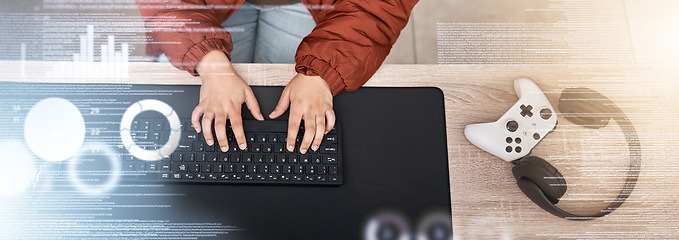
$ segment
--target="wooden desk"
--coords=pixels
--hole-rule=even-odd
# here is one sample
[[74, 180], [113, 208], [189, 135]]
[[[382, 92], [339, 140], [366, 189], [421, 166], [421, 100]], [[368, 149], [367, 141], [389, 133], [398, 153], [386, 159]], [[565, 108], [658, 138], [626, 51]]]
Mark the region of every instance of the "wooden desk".
[[[679, 234], [677, 226], [679, 186], [679, 149], [676, 144], [679, 137], [679, 119], [677, 69], [648, 66], [604, 66], [528, 65], [384, 65], [365, 86], [435, 86], [441, 88], [445, 96], [450, 178], [454, 232], [459, 239], [489, 239], [618, 238], [676, 238]], [[557, 218], [539, 208], [520, 192], [511, 173], [511, 165], [471, 145], [463, 135], [464, 126], [471, 123], [495, 121], [517, 101], [512, 81], [519, 77], [529, 77], [540, 86], [556, 109], [561, 90], [566, 87], [589, 87], [606, 95], [625, 111], [638, 131], [642, 146], [642, 172], [631, 197], [614, 213], [601, 219], [589, 221], [570, 221]], [[559, 206], [568, 211], [585, 214], [595, 212], [609, 204], [599, 199], [616, 197], [622, 184], [628, 163], [627, 146], [622, 134], [614, 122], [600, 131], [576, 126], [559, 116], [559, 127], [533, 150], [533, 155], [542, 156], [559, 169], [568, 182], [568, 190]], [[53, 62], [0, 62], [1, 81], [134, 83], [177, 84], [200, 84], [200, 80], [174, 68], [168, 64], [156, 63], [130, 63], [128, 77], [92, 76], [73, 75], [73, 71], [60, 73], [62, 77], [46, 79], [45, 72], [73, 64]], [[251, 85], [285, 85], [295, 74], [291, 65], [273, 64], [236, 64], [235, 69]], [[102, 69], [101, 65], [95, 64], [76, 67]]]

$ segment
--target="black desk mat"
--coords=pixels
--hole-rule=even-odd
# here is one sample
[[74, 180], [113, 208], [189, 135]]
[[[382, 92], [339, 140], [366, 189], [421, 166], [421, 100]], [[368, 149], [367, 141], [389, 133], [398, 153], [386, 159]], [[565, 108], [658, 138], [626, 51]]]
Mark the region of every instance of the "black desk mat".
[[[420, 235], [435, 239], [445, 235], [433, 231], [431, 226], [451, 223], [439, 220], [445, 215], [450, 222], [450, 201], [445, 118], [443, 93], [437, 88], [377, 88], [365, 87], [353, 92], [340, 93], [334, 100], [336, 115], [343, 127], [344, 184], [338, 187], [214, 185], [186, 184], [141, 184], [119, 183], [109, 191], [99, 194], [86, 194], [79, 191], [69, 179], [68, 160], [61, 162], [47, 162], [35, 157], [35, 167], [44, 174], [34, 177], [29, 188], [20, 194], [11, 196], [3, 208], [22, 209], [0, 218], [15, 219], [4, 236], [31, 233], [26, 238], [50, 237], [85, 238], [198, 239], [388, 239], [390, 234]], [[23, 118], [36, 101], [50, 97], [64, 98], [76, 105], [83, 115], [86, 125], [85, 144], [92, 142], [119, 145], [120, 139], [100, 137], [107, 128], [116, 134], [122, 114], [130, 104], [143, 99], [156, 99], [171, 105], [181, 118], [189, 118], [198, 100], [200, 86], [185, 85], [46, 84], [42, 83], [2, 83], [3, 91], [0, 95], [0, 117], [6, 123], [0, 129], [6, 140], [22, 143]], [[253, 89], [265, 116], [274, 109], [283, 87], [255, 87]], [[253, 119], [244, 107], [243, 118]], [[48, 177], [49, 168], [58, 173]]]

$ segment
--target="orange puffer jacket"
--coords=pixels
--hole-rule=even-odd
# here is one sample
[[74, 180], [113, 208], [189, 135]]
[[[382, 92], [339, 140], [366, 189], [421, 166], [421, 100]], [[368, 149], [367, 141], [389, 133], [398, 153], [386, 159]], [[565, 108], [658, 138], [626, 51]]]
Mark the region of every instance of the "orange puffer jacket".
[[[417, 0], [301, 0], [314, 18], [317, 25], [309, 35], [304, 38], [297, 50], [295, 58], [297, 72], [311, 76], [319, 76], [329, 83], [334, 96], [343, 90], [350, 91], [358, 89], [374, 74], [387, 56], [400, 33], [407, 23], [410, 13]], [[196, 75], [195, 65], [205, 54], [212, 50], [223, 50], [228, 56], [233, 48], [230, 35], [220, 24], [230, 17], [245, 0], [136, 0], [146, 25], [148, 38], [147, 54], [154, 56], [164, 52], [175, 67]]]

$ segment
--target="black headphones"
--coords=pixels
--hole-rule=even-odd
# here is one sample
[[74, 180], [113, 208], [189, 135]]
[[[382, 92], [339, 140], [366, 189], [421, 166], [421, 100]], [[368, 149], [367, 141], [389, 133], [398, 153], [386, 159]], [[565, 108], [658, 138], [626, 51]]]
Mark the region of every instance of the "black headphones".
[[614, 119], [623, 132], [629, 147], [630, 161], [628, 174], [623, 188], [615, 200], [607, 207], [596, 214], [588, 216], [575, 215], [567, 212], [555, 206], [567, 190], [566, 182], [561, 174], [556, 168], [540, 157], [532, 156], [526, 156], [518, 160], [512, 161], [515, 165], [512, 171], [519, 187], [526, 196], [543, 209], [556, 216], [571, 220], [589, 220], [602, 217], [616, 210], [630, 195], [638, 178], [641, 164], [641, 155], [640, 142], [636, 130], [622, 110], [617, 107], [614, 103], [601, 94], [588, 88], [568, 88], [562, 91], [558, 107], [563, 116], [571, 122], [589, 128], [597, 129], [607, 125], [610, 119]]

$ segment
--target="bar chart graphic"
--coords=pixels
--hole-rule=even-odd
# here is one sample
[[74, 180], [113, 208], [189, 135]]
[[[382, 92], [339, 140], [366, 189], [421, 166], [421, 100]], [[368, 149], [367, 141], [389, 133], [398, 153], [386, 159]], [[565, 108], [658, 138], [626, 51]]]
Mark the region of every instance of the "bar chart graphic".
[[[129, 44], [124, 42], [119, 44], [116, 43], [115, 35], [110, 35], [98, 34], [104, 39], [99, 42], [105, 43], [95, 47], [96, 35], [94, 25], [88, 25], [85, 34], [79, 34], [79, 51], [72, 54], [72, 61], [58, 64], [50, 71], [46, 72], [46, 78], [127, 78], [129, 75]], [[22, 76], [26, 75], [22, 70]], [[25, 49], [24, 44], [21, 49]]]

